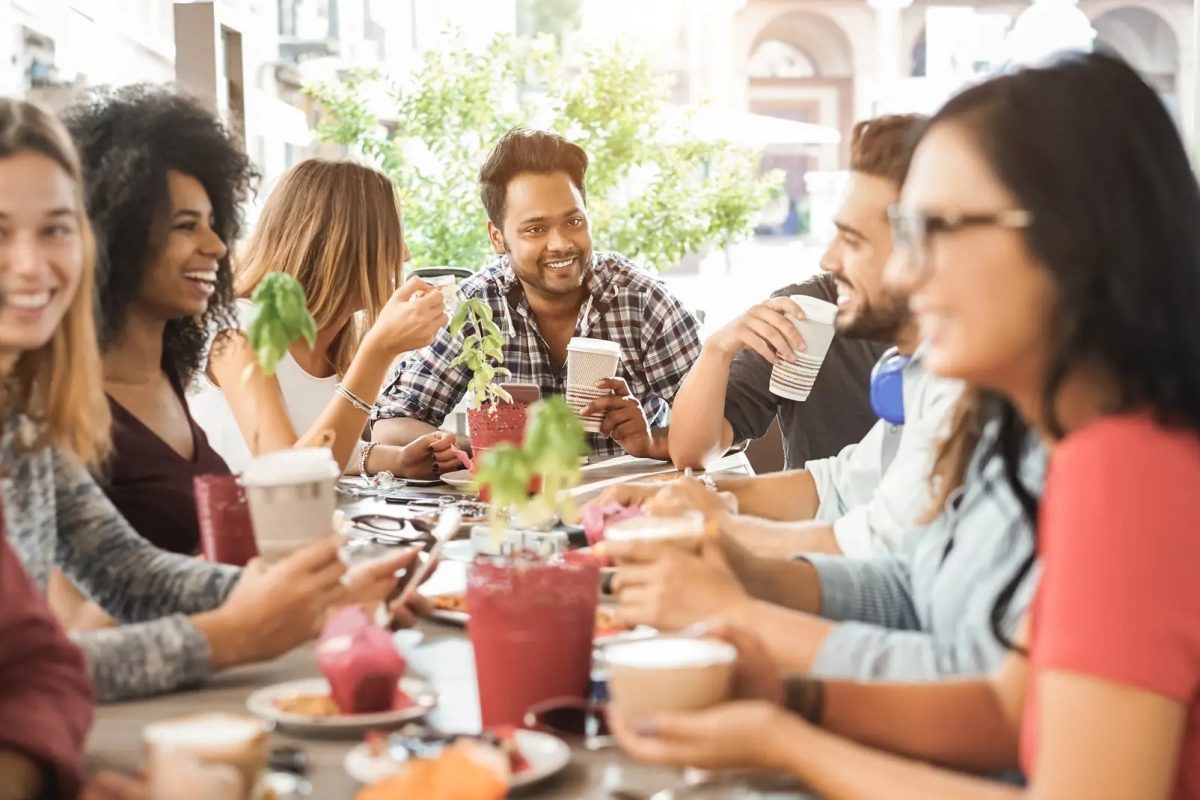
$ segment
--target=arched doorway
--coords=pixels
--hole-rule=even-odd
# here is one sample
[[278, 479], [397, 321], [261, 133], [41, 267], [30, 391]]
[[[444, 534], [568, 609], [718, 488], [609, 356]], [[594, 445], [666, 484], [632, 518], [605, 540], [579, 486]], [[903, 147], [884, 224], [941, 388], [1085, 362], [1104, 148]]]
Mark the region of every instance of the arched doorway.
[[1106, 48], [1118, 54], [1137, 70], [1148, 83], [1155, 88], [1172, 114], [1179, 120], [1179, 93], [1180, 50], [1177, 37], [1167, 22], [1154, 12], [1140, 7], [1129, 6], [1109, 11], [1092, 21], [1097, 33], [1097, 48]]
[[[749, 80], [749, 108], [751, 112], [834, 127], [846, 132], [853, 124], [854, 82], [854, 53], [848, 36], [839, 24], [824, 15], [808, 11], [790, 11], [773, 17], [762, 26], [752, 40], [746, 63]], [[809, 192], [805, 182], [805, 175], [816, 169], [834, 169], [842, 165], [844, 152], [833, 146], [824, 154], [809, 152], [766, 153], [763, 162], [764, 170], [779, 169], [785, 173], [785, 198], [778, 209], [769, 214], [760, 230], [762, 234], [805, 235], [809, 227]]]

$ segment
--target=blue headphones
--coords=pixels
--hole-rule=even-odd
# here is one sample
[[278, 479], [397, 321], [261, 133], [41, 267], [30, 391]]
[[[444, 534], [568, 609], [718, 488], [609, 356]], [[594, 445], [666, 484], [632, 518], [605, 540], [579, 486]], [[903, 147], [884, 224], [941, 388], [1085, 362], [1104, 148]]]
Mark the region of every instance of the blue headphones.
[[895, 346], [885, 351], [873, 368], [870, 377], [870, 401], [875, 414], [892, 425], [903, 425], [905, 420], [903, 396], [903, 372], [911, 360], [911, 356], [900, 354]]

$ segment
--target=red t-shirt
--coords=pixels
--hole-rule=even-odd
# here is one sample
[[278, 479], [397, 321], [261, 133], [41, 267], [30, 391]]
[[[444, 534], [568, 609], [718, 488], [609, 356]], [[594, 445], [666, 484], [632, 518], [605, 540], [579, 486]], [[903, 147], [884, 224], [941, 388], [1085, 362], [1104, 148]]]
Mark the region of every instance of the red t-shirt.
[[1021, 742], [1022, 763], [1027, 774], [1033, 775], [1038, 737], [1037, 675], [1043, 670], [1071, 671], [1154, 692], [1187, 705], [1186, 723], [1172, 796], [1177, 800], [1200, 800], [1200, 437], [1191, 432], [1165, 428], [1144, 414], [1107, 417], [1066, 438], [1055, 452], [1048, 475], [1039, 528], [1043, 572], [1031, 619], [1031, 675], [1024, 711]]

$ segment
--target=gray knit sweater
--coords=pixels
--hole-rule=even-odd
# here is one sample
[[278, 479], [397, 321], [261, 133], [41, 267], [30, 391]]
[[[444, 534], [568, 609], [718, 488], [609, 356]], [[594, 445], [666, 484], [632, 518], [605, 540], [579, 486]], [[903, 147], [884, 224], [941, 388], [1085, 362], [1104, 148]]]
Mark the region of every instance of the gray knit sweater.
[[165, 692], [200, 682], [213, 671], [207, 640], [186, 616], [220, 606], [235, 583], [241, 570], [161, 551], [139, 536], [115, 509], [85, 469], [50, 446], [30, 450], [22, 444], [32, 440], [32, 426], [27, 420], [11, 415], [5, 420], [0, 443], [0, 461], [5, 469], [0, 488], [6, 510], [8, 538], [37, 585], [45, 592], [51, 567], [58, 566], [87, 595], [119, 623], [119, 627], [75, 634], [74, 638], [85, 651], [100, 700], [106, 701]]

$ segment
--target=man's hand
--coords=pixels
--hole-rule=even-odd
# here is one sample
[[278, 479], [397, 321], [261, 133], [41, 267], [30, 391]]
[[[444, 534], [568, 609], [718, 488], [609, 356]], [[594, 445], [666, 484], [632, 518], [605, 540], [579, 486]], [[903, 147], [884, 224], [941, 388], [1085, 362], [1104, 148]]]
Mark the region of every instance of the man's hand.
[[624, 506], [642, 506], [672, 484], [666, 481], [642, 481], [617, 484], [609, 487], [596, 497], [586, 503], [584, 507], [602, 507], [612, 503]]
[[749, 348], [758, 353], [771, 364], [795, 361], [795, 357], [807, 348], [792, 319], [805, 319], [804, 310], [788, 297], [776, 297], [753, 307], [747, 312], [712, 335], [705, 344], [731, 359], [743, 349]]
[[596, 388], [614, 393], [597, 398], [587, 405], [581, 413], [585, 415], [603, 414], [600, 430], [601, 434], [614, 440], [631, 456], [668, 460], [666, 437], [657, 437], [653, 434], [640, 401], [634, 397], [626, 382], [620, 378], [611, 378], [598, 381]]
[[620, 542], [607, 541], [605, 548], [619, 566], [613, 581], [613, 591], [619, 602], [618, 616], [628, 625], [646, 624], [663, 630], [679, 630], [688, 626], [731, 611], [752, 601], [724, 559], [717, 544], [705, 541], [699, 556], [669, 543], [648, 541]]

